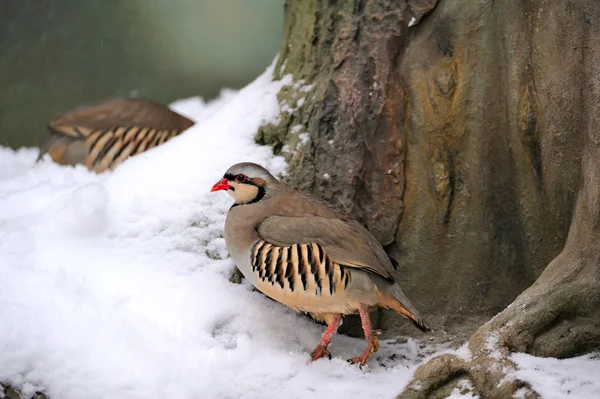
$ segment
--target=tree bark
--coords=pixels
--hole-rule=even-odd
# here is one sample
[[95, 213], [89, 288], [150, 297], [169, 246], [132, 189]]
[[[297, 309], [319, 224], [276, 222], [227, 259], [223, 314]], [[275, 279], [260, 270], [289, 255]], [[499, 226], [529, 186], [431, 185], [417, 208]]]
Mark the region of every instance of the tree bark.
[[[438, 332], [464, 336], [495, 315], [470, 338], [471, 360], [444, 355], [422, 366], [402, 397], [423, 397], [439, 394], [458, 378], [468, 377], [485, 397], [507, 397], [519, 389], [533, 398], [536, 394], [523, 382], [504, 378], [514, 367], [509, 353], [517, 351], [543, 356], [568, 357], [600, 348], [600, 171], [599, 94], [600, 9], [594, 0], [472, 1], [467, 3], [448, 1], [367, 0], [350, 2], [288, 0], [285, 33], [276, 70], [279, 76], [292, 73], [295, 83], [281, 90], [279, 99], [284, 108], [277, 125], [262, 126], [256, 141], [274, 146], [275, 151], [285, 156], [290, 165], [286, 179], [291, 185], [314, 192], [362, 221], [400, 262], [398, 277], [406, 293]], [[382, 312], [379, 325], [391, 333], [410, 332], [403, 320]], [[419, 23], [407, 27], [413, 16]]]
[[[436, 3], [430, 0], [418, 2], [414, 13], [404, 0], [392, 1], [353, 1], [335, 2], [313, 1], [290, 1], [286, 3], [284, 37], [276, 70], [278, 78], [285, 74], [292, 74], [296, 83], [283, 89], [278, 95], [283, 108], [279, 124], [263, 126], [256, 137], [259, 143], [272, 144], [276, 152], [284, 154], [290, 164], [288, 183], [302, 189], [312, 191], [348, 212], [364, 223], [384, 245], [393, 243], [402, 213], [405, 178], [404, 167], [406, 131], [403, 127], [405, 94], [395, 74], [395, 64], [407, 41], [408, 24], [413, 15], [419, 18]], [[345, 322], [341, 330], [361, 335], [359, 320]], [[372, 315], [375, 325], [379, 325], [377, 315]]]

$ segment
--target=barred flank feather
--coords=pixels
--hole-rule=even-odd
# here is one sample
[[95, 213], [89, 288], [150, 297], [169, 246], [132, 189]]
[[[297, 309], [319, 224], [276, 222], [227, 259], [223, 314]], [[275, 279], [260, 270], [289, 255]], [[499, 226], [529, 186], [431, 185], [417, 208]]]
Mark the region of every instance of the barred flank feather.
[[139, 154], [167, 141], [181, 133], [182, 132], [175, 129], [158, 130], [153, 128], [127, 127], [119, 127], [103, 130], [95, 130], [78, 126], [53, 126], [51, 131], [55, 134], [60, 134], [78, 139], [84, 140], [87, 153], [83, 163], [91, 170], [101, 173], [109, 169], [111, 170], [131, 156]]
[[263, 240], [257, 240], [250, 252], [252, 270], [261, 282], [268, 282], [272, 286], [278, 286], [281, 290], [292, 293], [299, 289], [319, 297], [326, 295], [333, 296], [338, 291], [345, 290], [352, 279], [350, 270], [342, 265], [332, 262], [321, 246], [314, 243], [310, 244], [296, 244], [289, 246], [275, 246]]

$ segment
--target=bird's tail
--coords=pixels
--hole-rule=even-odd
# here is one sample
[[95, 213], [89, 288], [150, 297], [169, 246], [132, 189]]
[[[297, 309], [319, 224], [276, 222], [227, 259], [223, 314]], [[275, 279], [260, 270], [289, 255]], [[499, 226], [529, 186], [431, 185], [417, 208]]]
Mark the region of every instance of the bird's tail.
[[[66, 145], [60, 141], [65, 137], [58, 134], [50, 128], [50, 135], [43, 146], [41, 146], [39, 152], [37, 160], [36, 158], [36, 163], [41, 161], [43, 157], [46, 153], [49, 153], [52, 149], [58, 145], [63, 144], [66, 150]], [[64, 152], [64, 150], [60, 153]]]
[[378, 290], [378, 306], [385, 308], [392, 309], [400, 315], [406, 318], [421, 331], [426, 332], [432, 331], [427, 322], [421, 317], [416, 309], [403, 293], [398, 286], [395, 286], [390, 294]]
[[40, 147], [39, 153], [37, 159], [36, 158], [36, 163], [41, 161], [41, 160], [46, 153], [48, 153], [48, 151], [51, 145], [50, 139], [48, 139], [44, 145]]

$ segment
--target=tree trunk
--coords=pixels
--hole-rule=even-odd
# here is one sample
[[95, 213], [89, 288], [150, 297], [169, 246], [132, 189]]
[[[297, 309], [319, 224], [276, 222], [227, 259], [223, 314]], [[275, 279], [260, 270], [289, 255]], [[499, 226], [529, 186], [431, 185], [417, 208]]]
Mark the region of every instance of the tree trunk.
[[[288, 0], [285, 33], [276, 72], [293, 75], [295, 83], [283, 89], [278, 96], [284, 110], [277, 125], [263, 126], [257, 136], [258, 142], [272, 144], [291, 164], [286, 179], [291, 185], [314, 192], [362, 221], [400, 262], [398, 277], [408, 296], [438, 331], [461, 337], [502, 310], [500, 314], [478, 329], [468, 344], [474, 356], [468, 361], [445, 355], [419, 368], [405, 396], [423, 397], [445, 388], [457, 377], [468, 376], [485, 396], [500, 397], [516, 390], [536, 395], [519, 380], [502, 384], [504, 372], [479, 367], [498, 361], [511, 370], [510, 351], [522, 351], [545, 356], [571, 356], [600, 347], [600, 147], [599, 118], [600, 12], [595, 0], [475, 1], [470, 2], [389, 0], [342, 1]], [[383, 312], [379, 324], [390, 333], [410, 332], [403, 320]], [[493, 346], [502, 356], [490, 355]], [[417, 26], [407, 27], [414, 16]]]

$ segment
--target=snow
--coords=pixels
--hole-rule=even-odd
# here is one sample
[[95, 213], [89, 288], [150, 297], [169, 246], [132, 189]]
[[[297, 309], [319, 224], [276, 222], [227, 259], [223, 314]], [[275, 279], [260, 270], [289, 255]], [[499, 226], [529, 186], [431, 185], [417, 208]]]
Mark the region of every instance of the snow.
[[286, 166], [282, 158], [273, 156], [271, 148], [255, 145], [253, 138], [261, 123], [274, 120], [280, 111], [275, 95], [282, 86], [291, 82], [291, 77], [272, 82], [272, 67], [240, 92], [225, 90], [217, 100], [207, 103], [198, 97], [174, 102], [173, 108], [199, 122], [184, 134], [151, 151], [128, 160], [114, 171], [98, 176], [81, 167], [62, 167], [52, 163], [48, 157], [36, 165], [37, 149], [12, 150], [0, 147], [0, 360], [0, 379], [30, 393], [41, 388], [52, 398], [262, 398], [287, 397], [394, 398], [408, 382], [415, 366], [429, 349], [412, 340], [401, 343], [386, 340], [364, 371], [345, 360], [364, 351], [364, 340], [336, 335], [330, 347], [334, 359], [309, 362], [309, 354], [318, 342], [324, 327], [293, 311], [262, 296], [246, 284], [236, 285], [227, 281], [233, 265], [226, 252], [222, 231], [231, 197], [208, 191], [230, 165], [241, 160], [259, 162], [276, 174], [282, 174]]
[[501, 355], [498, 344], [499, 340], [499, 331], [495, 331], [487, 334], [485, 344], [485, 348], [488, 352], [488, 356], [496, 360], [501, 360]]
[[455, 351], [455, 354], [462, 360], [467, 362], [471, 361], [472, 358], [470, 350], [467, 343], [465, 343], [459, 348]]
[[298, 135], [300, 142], [301, 145], [305, 145], [310, 139], [310, 135], [309, 134], [305, 132], [306, 133], [302, 133]]
[[[240, 91], [224, 89], [218, 99], [206, 103], [202, 98], [182, 99], [171, 106], [198, 123], [168, 143], [129, 160], [112, 172], [96, 176], [82, 167], [60, 167], [47, 158], [36, 165], [37, 149], [0, 150], [0, 380], [21, 389], [26, 395], [42, 389], [53, 399], [88, 398], [309, 398], [393, 398], [407, 385], [419, 363], [435, 355], [452, 352], [467, 360], [471, 356], [466, 345], [457, 350], [412, 339], [386, 340], [363, 371], [345, 360], [363, 352], [364, 340], [336, 335], [330, 347], [334, 359], [310, 362], [309, 355], [319, 340], [324, 327], [252, 290], [248, 284], [234, 285], [227, 280], [233, 268], [221, 233], [231, 198], [223, 193], [209, 193], [211, 187], [232, 163], [254, 160], [279, 175], [286, 174], [283, 158], [273, 156], [271, 148], [256, 145], [253, 138], [260, 124], [275, 121], [281, 110], [275, 97], [281, 86], [293, 84], [290, 77], [272, 81], [274, 62], [260, 77]], [[600, 361], [591, 357], [557, 361], [514, 355], [523, 369], [517, 373], [551, 398], [571, 390], [571, 397], [598, 396], [600, 384], [592, 378], [600, 373]], [[473, 398], [468, 382], [462, 382], [450, 397]], [[307, 93], [312, 87], [297, 81], [298, 89]]]
[[475, 399], [479, 397], [473, 393], [474, 389], [472, 384], [471, 384], [470, 380], [466, 379], [462, 379], [457, 382], [457, 386], [453, 390], [447, 398], [450, 399]]
[[515, 377], [530, 383], [533, 389], [542, 395], [544, 399], [563, 398], [600, 398], [600, 385], [599, 381], [600, 371], [600, 353], [593, 354], [567, 359], [541, 358], [521, 353], [514, 353], [511, 358], [518, 366]]

